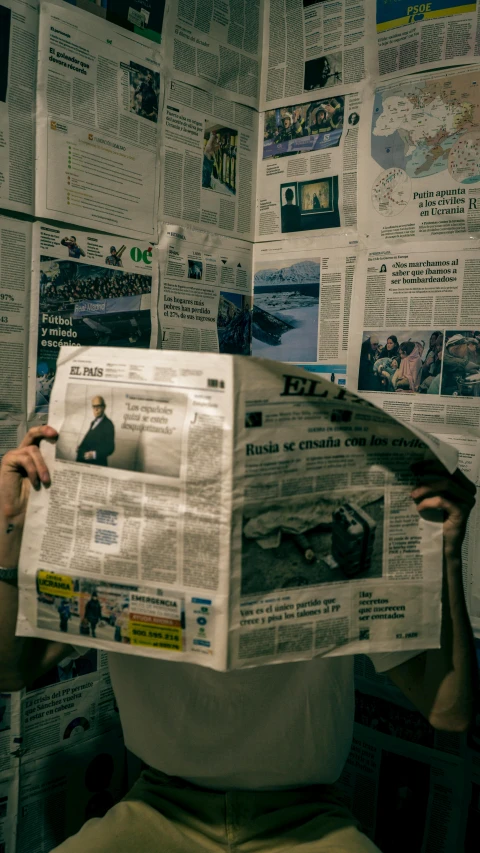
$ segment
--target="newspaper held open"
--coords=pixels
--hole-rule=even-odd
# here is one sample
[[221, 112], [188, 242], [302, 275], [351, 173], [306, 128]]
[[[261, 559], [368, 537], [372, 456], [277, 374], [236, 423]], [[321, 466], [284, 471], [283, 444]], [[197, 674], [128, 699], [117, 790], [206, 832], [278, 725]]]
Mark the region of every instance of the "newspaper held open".
[[441, 601], [442, 528], [440, 523], [420, 518], [409, 494], [414, 483], [410, 463], [437, 454], [451, 471], [456, 467], [457, 452], [432, 437], [407, 428], [364, 400], [297, 367], [276, 362], [212, 354], [62, 347], [50, 403], [50, 422], [59, 432], [58, 443], [42, 449], [52, 473], [52, 489], [31, 495], [21, 555], [18, 633], [141, 655], [194, 662], [220, 670], [327, 655], [434, 647], [439, 645]]

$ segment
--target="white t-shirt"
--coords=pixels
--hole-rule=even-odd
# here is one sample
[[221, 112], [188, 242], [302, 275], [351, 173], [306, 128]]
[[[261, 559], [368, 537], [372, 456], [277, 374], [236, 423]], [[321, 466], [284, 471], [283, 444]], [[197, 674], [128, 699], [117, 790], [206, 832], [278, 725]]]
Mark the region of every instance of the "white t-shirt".
[[[196, 665], [111, 653], [109, 659], [111, 678], [119, 709], [127, 747], [149, 765], [167, 774], [181, 777], [203, 787], [221, 790], [244, 789], [275, 789], [333, 783], [340, 775], [351, 746], [354, 710], [353, 657], [315, 658], [309, 661], [261, 666], [222, 674]], [[386, 671], [420, 652], [371, 655], [377, 671]]]

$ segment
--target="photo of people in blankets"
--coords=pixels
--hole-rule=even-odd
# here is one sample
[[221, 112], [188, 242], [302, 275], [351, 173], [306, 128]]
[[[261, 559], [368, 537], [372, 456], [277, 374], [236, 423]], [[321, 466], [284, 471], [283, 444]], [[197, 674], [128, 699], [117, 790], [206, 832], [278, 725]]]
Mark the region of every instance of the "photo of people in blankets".
[[441, 381], [441, 394], [451, 396], [480, 397], [480, 330], [455, 330], [446, 330], [443, 351], [443, 365]]
[[242, 546], [242, 595], [262, 594], [276, 590], [344, 581], [354, 577], [382, 577], [384, 506], [384, 492], [377, 488], [367, 488], [356, 492], [353, 500], [351, 491], [336, 490], [328, 494], [318, 495], [310, 500], [279, 502], [266, 508], [264, 504], [254, 504], [244, 508]]
[[160, 74], [135, 62], [130, 61], [129, 81], [130, 83], [130, 112], [156, 123], [158, 120], [158, 111], [160, 87]]
[[309, 151], [335, 147], [339, 145], [344, 125], [344, 100], [343, 96], [337, 96], [304, 103], [297, 105], [269, 110], [264, 114], [264, 130], [263, 159], [286, 156], [298, 153], [302, 151]]
[[343, 71], [342, 64], [343, 56], [341, 51], [339, 51], [306, 61], [304, 67], [304, 90], [308, 91], [321, 88], [327, 88], [342, 83], [342, 75]]
[[236, 175], [238, 131], [218, 124], [206, 124], [204, 135], [204, 140], [202, 174], [202, 187], [223, 195], [236, 195], [237, 175]]
[[402, 393], [439, 394], [443, 352], [443, 332], [439, 330], [419, 330], [392, 329], [379, 331], [364, 331], [359, 360], [358, 390], [386, 393]]
[[[121, 258], [115, 257], [116, 247], [110, 246], [110, 255], [104, 258], [110, 269], [69, 260], [63, 260], [42, 256], [40, 263], [36, 398], [36, 413], [47, 413], [59, 349], [64, 344], [95, 346], [103, 345], [144, 348], [149, 348], [151, 332], [151, 276], [126, 271], [110, 267], [121, 266]], [[73, 236], [61, 241], [71, 254]]]

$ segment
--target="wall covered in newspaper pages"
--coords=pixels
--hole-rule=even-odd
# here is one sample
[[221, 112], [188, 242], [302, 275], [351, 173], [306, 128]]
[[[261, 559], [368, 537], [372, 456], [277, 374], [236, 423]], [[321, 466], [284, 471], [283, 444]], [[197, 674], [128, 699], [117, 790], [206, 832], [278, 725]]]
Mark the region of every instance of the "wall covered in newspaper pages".
[[[1, 0], [0, 10], [0, 454], [17, 443], [31, 423], [45, 422], [59, 349], [64, 344], [155, 348], [257, 355], [301, 365], [357, 392], [398, 418], [431, 431], [458, 448], [462, 469], [478, 484], [480, 445], [480, 30], [478, 3], [433, 2], [422, 4], [304, 0], [244, 0], [220, 4], [107, 0], [100, 4]], [[93, 649], [76, 660], [65, 660], [26, 693], [0, 696], [0, 849], [5, 853], [46, 853], [90, 817], [102, 814], [124, 791], [124, 748], [105, 654]], [[364, 828], [385, 853], [404, 850], [452, 853], [477, 850], [480, 827], [480, 728], [475, 728], [468, 745], [458, 736], [435, 733], [370, 666], [368, 659], [358, 658], [356, 736], [341, 784]], [[464, 547], [465, 586], [473, 626], [480, 639], [480, 575], [477, 506]], [[105, 626], [122, 631], [113, 611], [103, 614]]]

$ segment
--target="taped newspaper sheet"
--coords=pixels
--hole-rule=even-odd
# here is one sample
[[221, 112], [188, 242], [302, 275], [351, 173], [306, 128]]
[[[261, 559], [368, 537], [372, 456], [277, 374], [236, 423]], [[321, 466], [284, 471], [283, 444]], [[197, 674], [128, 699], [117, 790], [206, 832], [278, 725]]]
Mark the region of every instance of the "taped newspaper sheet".
[[433, 243], [400, 244], [389, 249], [375, 247], [361, 251], [355, 285], [348, 364], [348, 385], [354, 391], [358, 391], [393, 415], [412, 424], [443, 426], [451, 429], [468, 428], [479, 431], [480, 425], [480, 302], [478, 295], [480, 252], [478, 246], [459, 242], [447, 243], [443, 246]]
[[[113, 345], [136, 348], [149, 348], [152, 338], [151, 309], [157, 298], [156, 271], [152, 262], [152, 244], [145, 241], [114, 237], [91, 231], [79, 231], [72, 224], [59, 228], [41, 222], [33, 225], [33, 262], [30, 317], [28, 413], [30, 420], [37, 416], [46, 418], [59, 353], [64, 345], [80, 347], [91, 344], [104, 346]], [[153, 340], [156, 341], [156, 330], [153, 326]]]
[[37, 216], [74, 222], [87, 227], [94, 225], [113, 233], [144, 239], [153, 239], [156, 233], [158, 174], [157, 150], [161, 76], [159, 48], [154, 43], [64, 3], [41, 3], [37, 94], [36, 189], [35, 212]]
[[361, 231], [372, 237], [412, 239], [434, 237], [442, 240], [477, 234], [480, 228], [480, 200], [477, 186], [480, 179], [480, 96], [479, 91], [480, 65], [405, 77], [379, 86], [371, 93], [369, 103], [365, 102], [364, 111], [370, 118], [361, 125], [361, 148], [366, 154], [359, 182], [359, 219]]
[[34, 116], [38, 26], [38, 0], [3, 0], [0, 9], [0, 207], [33, 215], [35, 154], [34, 149]]
[[[318, 655], [422, 648], [439, 645], [442, 577], [442, 525], [419, 517], [410, 495], [415, 480], [410, 464], [436, 453], [452, 471], [458, 458], [453, 448], [417, 430], [413, 432], [364, 400], [295, 366], [263, 360], [209, 354], [61, 347], [50, 405], [50, 422], [59, 432], [58, 442], [43, 449], [54, 480], [50, 490], [31, 494], [20, 562], [18, 633], [128, 653], [197, 663], [220, 670], [271, 662], [306, 659]], [[99, 618], [94, 632], [89, 623], [93, 610]]]
[[159, 258], [158, 349], [251, 355], [251, 316], [252, 246], [242, 241], [210, 235], [203, 232], [165, 224], [160, 231]]
[[[53, 753], [67, 749], [80, 736], [83, 743], [115, 729], [120, 730], [120, 720], [111, 684], [106, 652], [96, 649], [89, 649], [79, 657], [63, 659], [52, 669], [36, 680], [31, 687], [23, 692], [21, 704], [21, 753], [23, 757], [48, 759]], [[90, 608], [90, 624], [95, 629], [99, 622], [94, 617], [94, 610]]]
[[478, 40], [478, 6], [476, 2], [465, 2], [458, 0], [435, 0], [421, 3], [413, 3], [408, 0], [397, 0], [393, 3], [377, 0], [371, 4], [372, 14], [369, 20], [369, 37], [375, 44], [375, 49], [370, 52], [371, 62], [371, 73], [376, 77], [389, 77], [419, 70], [471, 63], [480, 56], [480, 46]]
[[186, 225], [197, 225], [206, 230], [250, 240], [254, 238], [257, 142], [258, 143], [258, 114], [251, 108], [175, 79], [168, 79], [166, 87], [166, 97], [163, 121], [163, 151], [164, 163], [160, 204], [161, 218]]
[[320, 0], [266, 0], [263, 7], [264, 25], [260, 109], [268, 109], [305, 100], [304, 93], [321, 93], [330, 96], [355, 90], [365, 77], [366, 27], [367, 0], [359, 0], [353, 3], [343, 0], [328, 4]]
[[[79, 734], [79, 741], [72, 738], [65, 749], [49, 756], [48, 760], [40, 758], [23, 759], [19, 771], [19, 817], [15, 853], [46, 853], [80, 830], [85, 821], [103, 816], [125, 793], [125, 749], [120, 731], [109, 735], [85, 741]], [[77, 722], [81, 730], [82, 720]]]
[[363, 110], [359, 93], [346, 94], [342, 92], [334, 96], [320, 93], [312, 100], [300, 99], [291, 106], [283, 104], [260, 115], [260, 137], [263, 129], [263, 144], [259, 145], [257, 176], [257, 210], [256, 241], [272, 239], [285, 234], [294, 236], [299, 232], [325, 234], [355, 232], [357, 224], [357, 179], [359, 124]]
[[259, 0], [227, 0], [220, 4], [206, 3], [202, 0], [186, 3], [181, 0], [169, 0], [165, 12], [162, 42], [165, 48], [165, 57], [167, 68], [177, 79], [195, 86], [200, 85], [209, 92], [258, 109], [259, 103], [259, 85], [262, 38], [260, 29], [261, 19]]
[[0, 456], [9, 448], [18, 444], [25, 426], [28, 324], [30, 291], [30, 280], [32, 225], [9, 217], [0, 217], [0, 368], [3, 390], [0, 408]]
[[436, 731], [419, 711], [398, 695], [393, 703], [374, 682], [357, 684], [355, 699], [355, 722], [352, 748], [338, 784], [363, 831], [383, 850], [388, 850], [393, 836], [396, 849], [434, 850], [440, 853], [467, 849], [463, 846], [465, 809], [469, 791], [469, 764], [462, 737], [456, 733]]
[[352, 290], [357, 254], [357, 244], [353, 240], [351, 244], [339, 238], [299, 238], [254, 245], [254, 302], [252, 322], [252, 355], [286, 362], [292, 362], [321, 374], [331, 381], [345, 386], [348, 337]]

